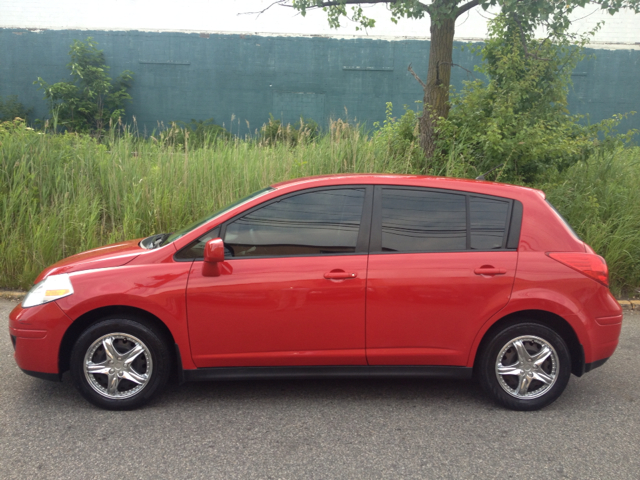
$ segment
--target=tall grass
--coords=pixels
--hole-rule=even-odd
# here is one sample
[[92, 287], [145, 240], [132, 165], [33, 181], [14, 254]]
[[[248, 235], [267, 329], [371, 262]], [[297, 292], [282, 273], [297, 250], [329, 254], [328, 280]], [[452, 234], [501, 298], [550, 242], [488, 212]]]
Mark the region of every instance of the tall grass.
[[[27, 288], [43, 268], [69, 255], [98, 246], [157, 233], [174, 231], [255, 190], [285, 179], [319, 174], [367, 172], [416, 173], [415, 162], [410, 152], [403, 157], [378, 137], [371, 138], [348, 124], [336, 122], [326, 134], [313, 141], [300, 141], [294, 146], [286, 142], [265, 144], [249, 140], [206, 142], [203, 148], [190, 151], [187, 139], [184, 144], [140, 138], [125, 130], [121, 136], [110, 136], [103, 145], [86, 136], [45, 134], [28, 129], [22, 124], [0, 124], [0, 288]], [[613, 291], [632, 291], [640, 285], [640, 148], [606, 154], [575, 165], [561, 174], [555, 174], [538, 185], [587, 243], [606, 258], [609, 265]], [[436, 174], [475, 176], [473, 169], [453, 154]]]
[[43, 268], [65, 257], [84, 250], [126, 239], [139, 238], [155, 233], [172, 232], [262, 187], [291, 178], [320, 174], [358, 172], [410, 172], [410, 164], [389, 155], [384, 147], [371, 142], [361, 131], [338, 121], [326, 135], [313, 142], [300, 142], [295, 146], [279, 143], [263, 146], [259, 142], [238, 140], [213, 142], [191, 152], [188, 145], [173, 145], [149, 139], [144, 140], [126, 131], [119, 137], [112, 136], [104, 145], [87, 136], [45, 134], [27, 129], [21, 124], [13, 124], [0, 131], [0, 288], [27, 288]]

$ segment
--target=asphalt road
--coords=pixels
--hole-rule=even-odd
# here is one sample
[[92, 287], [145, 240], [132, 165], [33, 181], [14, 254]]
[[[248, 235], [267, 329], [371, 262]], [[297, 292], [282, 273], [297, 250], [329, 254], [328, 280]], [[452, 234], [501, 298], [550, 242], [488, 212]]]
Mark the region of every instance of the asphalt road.
[[[620, 347], [608, 363], [579, 379], [573, 376], [562, 398], [542, 411], [526, 413], [508, 411], [492, 404], [474, 382], [404, 380], [224, 382], [172, 385], [161, 397], [143, 409], [130, 412], [107, 412], [90, 406], [75, 391], [66, 376], [63, 383], [46, 382], [24, 375], [14, 363], [8, 332], [0, 333], [0, 479], [204, 478], [209, 479], [312, 479], [373, 478], [466, 479], [472, 478], [605, 479], [636, 479], [640, 478], [640, 314], [626, 312]], [[0, 317], [3, 323], [16, 302], [0, 299]]]

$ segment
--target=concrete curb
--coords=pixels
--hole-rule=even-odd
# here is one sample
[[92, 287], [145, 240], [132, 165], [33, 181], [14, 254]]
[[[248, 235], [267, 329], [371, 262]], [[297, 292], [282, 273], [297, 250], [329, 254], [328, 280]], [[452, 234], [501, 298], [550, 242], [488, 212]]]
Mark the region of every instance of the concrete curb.
[[[21, 291], [8, 291], [0, 290], [0, 298], [15, 300], [21, 300], [25, 296], [27, 292]], [[618, 300], [618, 302], [621, 306], [623, 310], [640, 311], [640, 300]]]
[[624, 310], [631, 310], [640, 311], [640, 300], [618, 300], [619, 303], [623, 309]]

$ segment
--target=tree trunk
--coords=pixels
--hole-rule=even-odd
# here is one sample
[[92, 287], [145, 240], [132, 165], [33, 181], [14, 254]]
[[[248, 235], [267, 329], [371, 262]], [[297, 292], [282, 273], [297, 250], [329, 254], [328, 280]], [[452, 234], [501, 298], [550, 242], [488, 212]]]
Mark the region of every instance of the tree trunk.
[[427, 77], [423, 103], [424, 107], [423, 115], [420, 120], [419, 128], [420, 136], [420, 145], [424, 152], [427, 160], [425, 168], [427, 171], [435, 149], [435, 130], [438, 117], [448, 117], [449, 107], [449, 90], [452, 62], [453, 41], [455, 28], [455, 19], [442, 19], [436, 23], [432, 17], [430, 26], [431, 35], [429, 61]]

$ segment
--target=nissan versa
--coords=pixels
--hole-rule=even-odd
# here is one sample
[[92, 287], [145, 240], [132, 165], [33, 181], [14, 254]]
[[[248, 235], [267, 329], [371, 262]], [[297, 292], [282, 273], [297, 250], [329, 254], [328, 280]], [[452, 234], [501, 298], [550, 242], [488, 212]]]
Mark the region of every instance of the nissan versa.
[[608, 289], [608, 271], [604, 260], [583, 242], [546, 200], [542, 191], [510, 185], [448, 178], [390, 175], [337, 175], [294, 180], [270, 186], [182, 230], [103, 247], [66, 258], [43, 271], [23, 301], [10, 314], [9, 329], [19, 367], [32, 376], [57, 380], [68, 369], [73, 383], [87, 400], [108, 410], [138, 407], [160, 392], [174, 368], [182, 381], [223, 379], [360, 377], [477, 378], [489, 396], [512, 410], [536, 410], [555, 401], [566, 387], [571, 373], [579, 376], [603, 364], [615, 351], [621, 330], [622, 310]]

